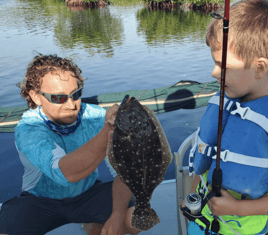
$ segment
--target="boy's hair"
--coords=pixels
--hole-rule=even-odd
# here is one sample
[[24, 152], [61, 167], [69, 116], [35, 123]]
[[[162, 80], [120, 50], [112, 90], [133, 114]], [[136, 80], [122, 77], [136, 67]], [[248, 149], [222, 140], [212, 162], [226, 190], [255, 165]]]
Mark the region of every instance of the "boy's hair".
[[[240, 58], [244, 61], [245, 65], [245, 69], [249, 69], [251, 64], [255, 58], [259, 58], [261, 57], [268, 58], [268, 0], [246, 0], [233, 4], [230, 8], [230, 17], [228, 41], [229, 48]], [[206, 43], [211, 49], [215, 51], [220, 50], [222, 46], [223, 30], [223, 20], [213, 20], [207, 28]]]
[[42, 78], [47, 74], [51, 72], [59, 70], [64, 71], [70, 71], [73, 77], [77, 78], [79, 85], [83, 85], [83, 79], [81, 75], [81, 71], [75, 63], [70, 60], [65, 58], [57, 57], [57, 55], [44, 55], [40, 54], [34, 58], [32, 62], [30, 62], [27, 68], [25, 78], [22, 82], [16, 85], [21, 89], [20, 95], [26, 99], [28, 107], [32, 109], [38, 108], [37, 106], [31, 98], [29, 94], [30, 90], [35, 90], [33, 91], [39, 92], [41, 88], [42, 82]]

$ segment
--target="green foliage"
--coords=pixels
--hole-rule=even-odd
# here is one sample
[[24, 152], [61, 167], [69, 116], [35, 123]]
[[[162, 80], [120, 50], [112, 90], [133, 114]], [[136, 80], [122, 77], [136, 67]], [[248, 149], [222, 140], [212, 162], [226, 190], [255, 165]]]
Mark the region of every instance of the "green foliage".
[[115, 5], [118, 6], [131, 6], [135, 5], [140, 4], [142, 0], [109, 0], [110, 3]]
[[60, 46], [65, 48], [72, 49], [76, 47], [82, 47], [86, 49], [92, 57], [96, 53], [106, 53], [106, 57], [113, 57], [113, 46], [122, 44], [123, 30], [122, 23], [120, 19], [114, 18], [110, 15], [108, 9], [94, 9], [89, 11], [87, 10], [80, 12], [68, 12], [61, 14], [57, 23], [55, 27], [55, 33], [56, 43]]
[[[203, 5], [207, 2], [209, 4], [213, 2], [215, 3], [213, 4], [222, 3], [220, 4], [224, 5], [224, 0], [171, 0], [172, 3], [177, 3], [182, 4], [186, 3], [197, 4], [199, 7], [199, 5]], [[145, 3], [148, 3], [152, 0], [141, 0]], [[154, 2], [163, 2], [163, 0], [154, 0]]]
[[169, 42], [171, 39], [173, 43], [183, 44], [185, 39], [186, 35], [190, 36], [189, 40], [193, 42], [198, 41], [204, 42], [206, 33], [206, 29], [211, 20], [211, 15], [206, 15], [201, 12], [197, 11], [196, 12], [192, 11], [185, 12], [181, 10], [174, 10], [170, 13], [165, 11], [151, 11], [148, 9], [142, 9], [137, 12], [138, 28], [138, 33], [145, 35], [147, 43], [150, 45], [155, 45]]
[[[83, 2], [87, 3], [92, 2], [98, 2], [98, 0], [83, 0]], [[106, 1], [105, 0], [105, 2], [106, 2]]]
[[65, 49], [84, 48], [92, 56], [96, 53], [101, 53], [106, 57], [113, 57], [113, 47], [122, 44], [123, 36], [123, 29], [122, 20], [111, 15], [109, 8], [101, 9], [86, 9], [83, 11], [78, 11], [74, 8], [66, 6], [66, 3], [62, 0], [24, 0], [25, 5], [31, 4], [31, 7], [22, 8], [18, 16], [25, 17], [17, 20], [24, 22], [27, 22], [27, 26], [35, 25], [37, 22], [41, 22], [47, 27], [54, 27], [54, 32], [55, 44], [60, 47]]

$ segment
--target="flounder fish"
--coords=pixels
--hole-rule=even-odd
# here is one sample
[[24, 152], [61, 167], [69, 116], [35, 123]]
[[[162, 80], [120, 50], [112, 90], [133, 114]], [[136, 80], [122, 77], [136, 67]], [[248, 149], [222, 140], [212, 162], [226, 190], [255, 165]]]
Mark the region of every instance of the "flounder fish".
[[136, 201], [135, 209], [132, 216], [131, 226], [142, 231], [147, 231], [160, 222], [159, 218], [155, 211], [151, 207], [150, 202], [154, 189], [163, 181], [165, 172], [172, 160], [172, 154], [166, 137], [159, 121], [155, 115], [154, 111], [147, 107], [140, 104], [138, 100], [133, 97], [131, 98], [127, 95], [123, 100], [118, 110], [114, 124], [114, 131], [110, 133], [107, 151], [108, 159], [110, 163], [120, 178], [129, 188], [135, 197]]

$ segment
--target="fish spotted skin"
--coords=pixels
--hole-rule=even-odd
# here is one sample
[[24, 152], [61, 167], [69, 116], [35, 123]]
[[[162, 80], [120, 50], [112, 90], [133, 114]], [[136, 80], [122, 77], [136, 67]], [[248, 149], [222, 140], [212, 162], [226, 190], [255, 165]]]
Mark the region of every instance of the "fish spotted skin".
[[154, 189], [163, 181], [165, 172], [172, 160], [172, 154], [166, 137], [160, 123], [151, 109], [142, 105], [133, 97], [129, 100], [126, 96], [118, 110], [115, 122], [115, 127], [109, 142], [107, 151], [109, 161], [122, 181], [127, 185], [135, 197], [136, 201], [135, 209], [133, 212], [131, 226], [142, 231], [147, 231], [160, 222], [159, 218], [154, 210], [150, 207], [150, 202]]

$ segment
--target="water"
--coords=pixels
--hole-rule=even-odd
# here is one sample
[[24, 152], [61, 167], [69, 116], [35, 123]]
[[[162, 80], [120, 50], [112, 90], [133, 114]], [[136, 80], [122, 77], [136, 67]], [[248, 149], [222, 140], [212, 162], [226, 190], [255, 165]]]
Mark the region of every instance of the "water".
[[[215, 80], [211, 76], [214, 63], [205, 42], [206, 28], [211, 19], [210, 15], [206, 15], [201, 12], [175, 10], [171, 12], [159, 11], [150, 11], [141, 3], [137, 0], [111, 5], [104, 9], [87, 9], [83, 11], [73, 11], [65, 5], [64, 0], [0, 0], [0, 93], [0, 107], [17, 106], [26, 106], [26, 101], [21, 98], [16, 84], [23, 79], [28, 64], [38, 52], [44, 54], [56, 54], [62, 57], [72, 58], [82, 70], [82, 75], [87, 78], [83, 93], [83, 97], [129, 90], [141, 90], [157, 88], [174, 84], [181, 80], [194, 80], [202, 83]], [[191, 110], [180, 110], [158, 115], [173, 152], [177, 151], [182, 141], [196, 129], [205, 108]], [[164, 179], [175, 179], [174, 163], [172, 162]]]
[[83, 76], [89, 79], [85, 82], [84, 97], [101, 94], [134, 89], [151, 89], [173, 84], [183, 79], [187, 79], [202, 82], [212, 81], [211, 73], [213, 66], [210, 50], [205, 43], [205, 30], [211, 16], [196, 12], [190, 12], [174, 11], [170, 14], [163, 11], [150, 12], [142, 3], [125, 6], [112, 5], [104, 9], [88, 9], [81, 12], [75, 12], [66, 7], [63, 0], [10, 0], [0, 4], [0, 43], [1, 47], [0, 62], [1, 71], [0, 76], [0, 107], [27, 105], [20, 95], [16, 84], [23, 79], [27, 65], [38, 52], [45, 54], [57, 54], [62, 57], [68, 57], [73, 59], [83, 71]]

